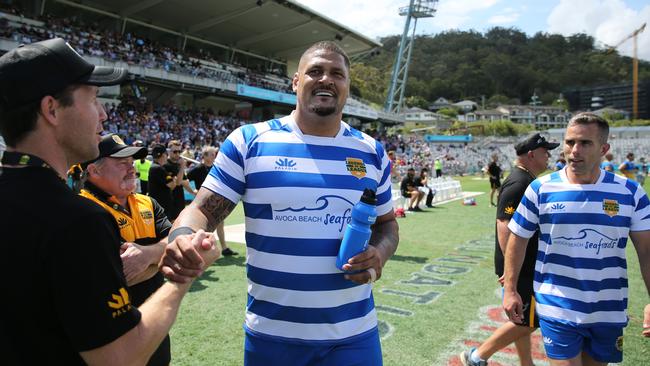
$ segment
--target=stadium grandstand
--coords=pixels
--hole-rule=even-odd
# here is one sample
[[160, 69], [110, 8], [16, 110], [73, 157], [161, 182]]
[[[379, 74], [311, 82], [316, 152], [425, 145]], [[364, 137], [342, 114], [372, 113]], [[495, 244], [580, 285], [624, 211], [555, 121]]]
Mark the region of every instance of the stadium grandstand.
[[[201, 134], [207, 124], [216, 124], [218, 130], [227, 133], [215, 119], [205, 120], [211, 116], [234, 118], [243, 123], [287, 115], [295, 104], [295, 96], [292, 92], [290, 77], [295, 70], [302, 51], [317, 40], [332, 40], [337, 42], [352, 56], [371, 51], [380, 44], [294, 1], [245, 1], [229, 2], [197, 1], [188, 2], [164, 1], [148, 1], [135, 4], [129, 1], [95, 1], [91, 5], [62, 0], [42, 2], [9, 1], [0, 11], [0, 51], [5, 52], [21, 43], [29, 43], [58, 36], [64, 38], [82, 55], [94, 64], [126, 67], [135, 77], [127, 87], [102, 90], [102, 96], [115, 117], [126, 111], [128, 116], [106, 121], [112, 130], [125, 123], [143, 125], [140, 120], [150, 117], [135, 112], [133, 101], [120, 108], [121, 100], [137, 99], [145, 102], [138, 111], [148, 109], [158, 117], [165, 108], [181, 110], [188, 113], [178, 121], [178, 114], [159, 123], [177, 129], [195, 129]], [[397, 123], [402, 121], [401, 117], [373, 109], [362, 101], [350, 98], [344, 110], [347, 122], [356, 126], [369, 122]], [[179, 122], [187, 122], [191, 120], [200, 126], [173, 126]], [[147, 141], [164, 140], [168, 133]], [[188, 135], [174, 136], [188, 141]], [[193, 118], [200, 114], [205, 118]]]
[[[133, 80], [121, 87], [102, 88], [101, 95], [109, 117], [104, 130], [122, 135], [128, 144], [139, 139], [147, 145], [179, 139], [197, 154], [202, 145], [219, 145], [232, 130], [242, 125], [288, 114], [295, 104], [295, 95], [291, 90], [291, 76], [296, 69], [302, 50], [318, 40], [335, 40], [352, 56], [373, 52], [381, 44], [295, 1], [283, 0], [214, 2], [207, 0], [184, 2], [161, 0], [139, 2], [98, 0], [91, 3], [63, 0], [7, 1], [0, 4], [0, 54], [21, 44], [56, 37], [63, 37], [82, 55], [94, 64], [125, 67], [133, 74]], [[404, 117], [372, 108], [365, 101], [350, 97], [344, 109], [345, 120], [353, 126], [363, 128], [384, 143], [387, 150], [396, 152], [399, 173], [410, 165], [418, 169], [431, 166], [434, 159], [441, 158], [445, 175], [480, 174], [493, 154], [498, 154], [503, 168], [509, 171], [515, 158], [512, 145], [516, 138], [482, 137], [463, 143], [427, 141], [423, 135], [384, 135], [381, 126], [403, 125]], [[630, 150], [640, 156], [650, 156], [647, 131], [638, 128], [632, 133], [614, 133], [613, 150], [618, 157]], [[562, 141], [560, 129], [546, 131], [552, 140]]]

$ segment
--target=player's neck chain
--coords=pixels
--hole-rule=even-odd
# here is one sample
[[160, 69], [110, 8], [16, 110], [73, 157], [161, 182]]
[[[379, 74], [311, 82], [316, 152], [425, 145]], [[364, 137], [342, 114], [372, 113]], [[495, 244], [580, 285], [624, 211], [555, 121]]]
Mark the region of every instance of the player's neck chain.
[[524, 167], [520, 165], [517, 165], [515, 166], [522, 170], [526, 172], [531, 176], [533, 180], [537, 178], [536, 177], [534, 174]]
[[65, 181], [52, 166], [40, 158], [34, 155], [19, 152], [15, 151], [5, 151], [2, 158], [2, 166], [29, 167], [39, 167], [49, 169], [53, 171], [60, 180]]

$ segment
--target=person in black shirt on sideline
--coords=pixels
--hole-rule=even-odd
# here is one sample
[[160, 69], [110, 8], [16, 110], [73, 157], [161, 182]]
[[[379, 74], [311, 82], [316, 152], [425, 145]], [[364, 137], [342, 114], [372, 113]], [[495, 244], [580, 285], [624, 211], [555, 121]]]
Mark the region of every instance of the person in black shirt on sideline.
[[177, 177], [172, 174], [165, 169], [164, 166], [167, 162], [168, 156], [167, 150], [165, 146], [160, 144], [153, 147], [151, 153], [153, 161], [149, 171], [148, 195], [156, 200], [163, 208], [168, 218], [170, 212], [173, 212], [173, 206], [172, 191], [177, 185]]
[[[167, 282], [139, 308], [132, 305], [119, 254], [120, 239], [115, 221], [106, 211], [94, 203], [73, 193], [66, 185], [65, 178], [68, 167], [97, 157], [102, 123], [108, 117], [97, 97], [99, 86], [119, 84], [127, 78], [127, 72], [123, 69], [94, 66], [86, 61], [60, 37], [17, 47], [0, 57], [0, 129], [8, 148], [3, 157], [0, 182], [0, 231], [3, 236], [0, 246], [5, 262], [3, 267], [8, 273], [20, 274], [19, 278], [6, 278], [0, 285], [4, 301], [0, 302], [0, 349], [4, 365], [39, 365], [55, 363], [65, 365], [111, 365], [144, 364], [165, 337], [174, 321], [183, 296], [189, 290], [191, 280], [185, 283]], [[211, 237], [199, 230], [190, 240], [200, 258], [198, 264], [203, 270], [219, 256]], [[194, 279], [201, 271], [187, 273]]]
[[[187, 174], [187, 178], [192, 182], [194, 182], [196, 190], [198, 191], [208, 175], [211, 168], [217, 155], [218, 149], [212, 146], [205, 146], [202, 150], [202, 159], [201, 163], [191, 168]], [[217, 226], [215, 230], [222, 249], [222, 255], [229, 256], [237, 255], [238, 253], [229, 248], [225, 239], [224, 223], [222, 220]]]
[[425, 194], [421, 191], [417, 189], [418, 185], [419, 185], [418, 180], [415, 176], [415, 172], [414, 168], [409, 168], [407, 171], [407, 175], [402, 181], [400, 186], [400, 190], [403, 197], [410, 199], [409, 204], [408, 211], [424, 211], [419, 208], [419, 204], [423, 198]]
[[196, 196], [196, 191], [192, 189], [186, 176], [185, 171], [187, 164], [186, 160], [181, 157], [182, 146], [179, 140], [173, 140], [168, 143], [168, 150], [169, 154], [167, 162], [162, 165], [168, 173], [175, 177], [176, 185], [171, 189], [172, 201], [171, 210], [166, 212], [171, 221], [176, 219], [185, 206], [185, 201], [184, 190], [186, 190], [193, 195]]
[[[498, 277], [498, 281], [503, 285], [504, 275], [504, 256], [508, 239], [511, 235], [508, 224], [530, 183], [535, 180], [536, 176], [547, 169], [548, 160], [550, 156], [549, 151], [558, 147], [560, 143], [551, 143], [537, 133], [515, 145], [517, 157], [515, 166], [502, 185], [498, 199], [498, 203], [496, 219], [495, 272]], [[496, 352], [514, 342], [522, 366], [533, 366], [531, 351], [530, 335], [539, 327], [539, 322], [535, 314], [533, 282], [538, 245], [538, 232], [530, 239], [526, 250], [525, 257], [518, 281], [518, 291], [521, 295], [524, 303], [524, 318], [522, 324], [507, 322], [499, 328], [484, 342], [478, 347], [471, 350], [462, 352], [460, 356], [461, 362], [466, 366], [478, 366], [487, 365], [487, 360]]]
[[498, 163], [498, 154], [493, 154], [492, 157], [492, 161], [488, 164], [487, 168], [487, 172], [488, 172], [491, 191], [490, 194], [490, 200], [491, 206], [496, 206], [494, 203], [494, 198], [495, 192], [498, 200], [499, 189], [501, 186], [501, 179], [503, 174], [501, 169]]

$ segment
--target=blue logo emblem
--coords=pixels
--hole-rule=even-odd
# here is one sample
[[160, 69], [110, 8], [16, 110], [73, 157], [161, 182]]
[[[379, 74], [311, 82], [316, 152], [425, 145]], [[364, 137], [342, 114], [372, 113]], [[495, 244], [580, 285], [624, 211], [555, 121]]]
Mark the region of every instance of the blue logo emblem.
[[280, 158], [275, 162], [276, 166], [275, 170], [296, 170], [295, 166], [298, 164], [293, 160], [288, 159], [290, 158]]
[[564, 204], [558, 203], [556, 203], [551, 206], [552, 211], [553, 210], [561, 210], [565, 209], [566, 206]]

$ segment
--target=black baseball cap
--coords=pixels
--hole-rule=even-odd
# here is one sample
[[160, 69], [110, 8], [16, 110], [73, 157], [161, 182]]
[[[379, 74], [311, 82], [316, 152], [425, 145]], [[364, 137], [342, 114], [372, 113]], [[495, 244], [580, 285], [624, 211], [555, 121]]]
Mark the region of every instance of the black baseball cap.
[[167, 149], [164, 145], [158, 144], [152, 148], [152, 149], [151, 153], [153, 157], [153, 158], [157, 158], [167, 153]]
[[554, 142], [549, 142], [542, 136], [538, 133], [535, 134], [520, 142], [515, 145], [516, 154], [521, 155], [525, 154], [530, 151], [534, 150], [541, 147], [545, 148], [548, 150], [552, 150], [558, 147], [561, 144]]
[[25, 45], [21, 45], [0, 57], [0, 107], [10, 110], [39, 100], [46, 95], [53, 95], [73, 84], [81, 84], [99, 86], [107, 86], [120, 84], [128, 77], [127, 69], [100, 66], [96, 66], [86, 61], [67, 43], [60, 37]]
[[108, 157], [117, 158], [132, 157], [135, 159], [141, 159], [147, 156], [147, 147], [137, 147], [126, 145], [120, 137], [116, 134], [108, 134], [103, 136], [99, 144], [99, 155], [97, 158], [82, 164], [84, 169], [90, 164], [102, 158]]

